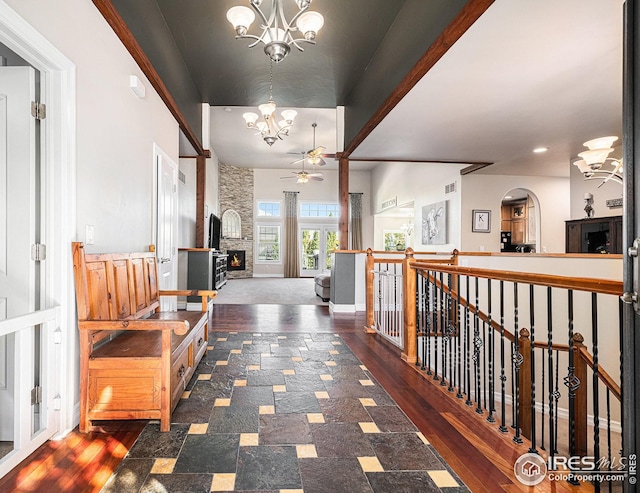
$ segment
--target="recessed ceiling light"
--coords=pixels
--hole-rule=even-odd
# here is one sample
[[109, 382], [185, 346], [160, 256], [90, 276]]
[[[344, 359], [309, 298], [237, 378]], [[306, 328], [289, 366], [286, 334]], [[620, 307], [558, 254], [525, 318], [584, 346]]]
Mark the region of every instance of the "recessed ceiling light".
[[548, 149], [547, 147], [538, 147], [533, 150], [534, 153], [543, 153], [549, 150]]
[[503, 198], [507, 199], [511, 199], [514, 197], [510, 195], [507, 195]]
[[229, 107], [225, 107], [224, 110], [226, 112], [230, 112], [233, 110]]

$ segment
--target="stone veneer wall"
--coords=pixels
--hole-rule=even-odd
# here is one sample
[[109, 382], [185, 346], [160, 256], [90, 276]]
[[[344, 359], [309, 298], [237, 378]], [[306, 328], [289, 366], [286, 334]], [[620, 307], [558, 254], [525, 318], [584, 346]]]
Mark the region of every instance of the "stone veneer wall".
[[228, 271], [228, 279], [247, 278], [253, 277], [254, 241], [254, 221], [253, 216], [254, 210], [253, 169], [236, 167], [220, 163], [219, 170], [219, 201], [221, 218], [225, 210], [234, 209], [241, 217], [241, 239], [233, 239], [221, 238], [221, 250], [225, 253], [229, 250], [245, 250], [246, 271]]

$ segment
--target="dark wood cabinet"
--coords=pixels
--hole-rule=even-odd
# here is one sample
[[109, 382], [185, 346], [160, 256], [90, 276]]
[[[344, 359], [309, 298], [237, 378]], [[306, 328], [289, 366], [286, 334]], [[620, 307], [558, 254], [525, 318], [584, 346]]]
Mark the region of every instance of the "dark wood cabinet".
[[615, 216], [611, 217], [592, 218], [566, 221], [566, 253], [622, 253], [622, 216]]

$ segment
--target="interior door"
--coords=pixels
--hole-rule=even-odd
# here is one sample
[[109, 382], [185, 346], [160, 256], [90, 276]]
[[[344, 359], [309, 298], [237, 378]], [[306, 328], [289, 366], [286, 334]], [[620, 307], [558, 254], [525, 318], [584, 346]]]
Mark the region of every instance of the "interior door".
[[[178, 200], [177, 189], [178, 169], [176, 164], [164, 153], [156, 148], [155, 158], [157, 165], [157, 238], [156, 249], [160, 276], [159, 285], [160, 289], [177, 289], [177, 248], [175, 243], [177, 238], [177, 222]], [[177, 297], [163, 297], [161, 301], [163, 310], [177, 310]]]
[[[30, 67], [0, 67], [0, 197], [7, 199], [0, 200], [0, 236], [7, 239], [0, 242], [0, 321], [27, 314], [35, 310], [36, 289], [34, 263], [31, 259], [31, 246], [35, 241], [36, 226], [35, 221], [36, 208], [35, 185], [35, 154], [36, 133], [35, 120], [31, 115], [31, 101], [35, 100], [35, 71]], [[0, 442], [11, 442], [15, 439], [16, 387], [16, 354], [32, 355], [32, 348], [21, 347], [21, 339], [10, 333], [0, 337]], [[29, 416], [29, 409], [20, 409], [20, 413]]]

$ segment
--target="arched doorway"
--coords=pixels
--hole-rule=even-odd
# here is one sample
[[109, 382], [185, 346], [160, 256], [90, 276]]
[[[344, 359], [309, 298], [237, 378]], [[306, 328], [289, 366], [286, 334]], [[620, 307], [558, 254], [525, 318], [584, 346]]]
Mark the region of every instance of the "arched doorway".
[[538, 198], [529, 190], [521, 188], [515, 188], [504, 194], [501, 205], [501, 237], [500, 252], [540, 252], [540, 210]]

